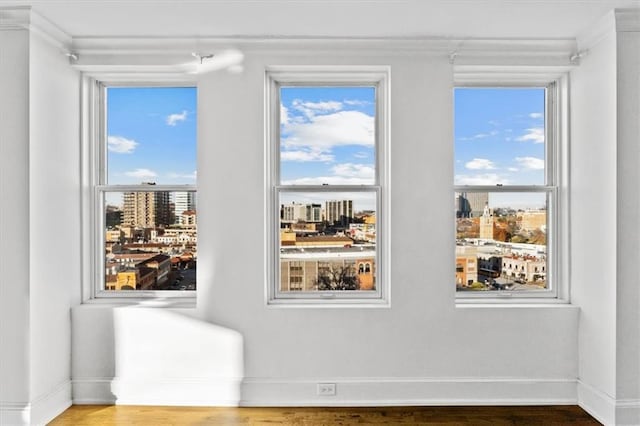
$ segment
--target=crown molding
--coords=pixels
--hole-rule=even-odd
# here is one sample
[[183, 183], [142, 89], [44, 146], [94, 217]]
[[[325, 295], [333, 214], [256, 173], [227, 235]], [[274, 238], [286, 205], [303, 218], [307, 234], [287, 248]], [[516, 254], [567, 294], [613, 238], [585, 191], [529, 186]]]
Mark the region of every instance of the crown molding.
[[615, 16], [616, 32], [640, 32], [640, 8], [636, 9], [619, 9], [615, 10]]
[[450, 55], [450, 62], [456, 67], [475, 67], [479, 66], [506, 67], [567, 67], [573, 65], [571, 58], [576, 49], [575, 40], [569, 39], [534, 40], [529, 39], [499, 40], [488, 40], [473, 39], [461, 41], [456, 49]]
[[203, 54], [214, 54], [230, 49], [236, 50], [245, 55], [270, 55], [293, 56], [324, 55], [328, 56], [345, 55], [352, 57], [399, 57], [432, 56], [446, 58], [454, 65], [551, 66], [572, 66], [570, 58], [576, 50], [575, 40], [565, 39], [536, 40], [530, 39], [515, 39], [511, 40], [497, 39], [405, 38], [209, 38], [205, 39], [191, 38], [75, 38], [73, 42], [73, 52], [80, 56], [74, 65], [78, 70], [96, 72], [102, 68], [125, 71], [139, 70], [165, 72], [179, 71], [184, 64], [193, 61], [192, 52]]
[[608, 36], [615, 33], [616, 25], [615, 14], [611, 11], [598, 20], [595, 24], [591, 26], [581, 33], [576, 37], [578, 52], [585, 52], [597, 45]]
[[64, 51], [68, 52], [72, 43], [72, 37], [54, 24], [37, 13], [29, 6], [14, 7], [0, 8], [0, 31], [11, 30], [25, 30], [39, 37], [54, 47]]
[[594, 47], [608, 36], [621, 32], [640, 32], [640, 8], [636, 9], [616, 9], [608, 13], [597, 22], [582, 33], [577, 36], [578, 52], [585, 52]]

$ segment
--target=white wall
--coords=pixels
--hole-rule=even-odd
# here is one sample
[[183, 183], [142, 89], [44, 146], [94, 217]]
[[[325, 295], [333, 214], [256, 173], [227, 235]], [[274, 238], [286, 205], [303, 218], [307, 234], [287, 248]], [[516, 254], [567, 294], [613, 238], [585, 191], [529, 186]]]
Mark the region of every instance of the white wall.
[[579, 327], [579, 380], [578, 393], [580, 405], [605, 424], [640, 424], [640, 291], [637, 268], [640, 257], [640, 236], [637, 225], [640, 209], [639, 168], [640, 164], [640, 37], [637, 12], [623, 11], [609, 14], [594, 28], [591, 45], [582, 46], [588, 54], [571, 74], [572, 134], [571, 196], [573, 216], [572, 221], [572, 301], [581, 307]]
[[[570, 307], [456, 307], [451, 279], [454, 251], [452, 215], [449, 210], [452, 194], [452, 69], [446, 56], [393, 55], [374, 57], [352, 52], [330, 56], [325, 54], [277, 55], [247, 52], [243, 74], [220, 72], [203, 77], [199, 85], [199, 138], [198, 159], [199, 249], [197, 318], [237, 331], [244, 340], [244, 382], [241, 399], [247, 405], [437, 403], [558, 403], [574, 401], [577, 351], [577, 309]], [[279, 308], [265, 306], [264, 179], [264, 67], [287, 64], [374, 64], [391, 65], [391, 308]], [[116, 331], [104, 330], [104, 340], [91, 335], [111, 320], [110, 307], [88, 306], [73, 309], [74, 400], [88, 402], [107, 395], [105, 385], [119, 369], [118, 360], [137, 355], [138, 348], [125, 349], [117, 343], [122, 337]], [[338, 396], [324, 399], [316, 396], [316, 381], [338, 382]], [[150, 340], [140, 333], [146, 344], [160, 351], [168, 345], [162, 336]], [[155, 380], [167, 379], [171, 369], [153, 368]], [[111, 384], [112, 399], [118, 399], [126, 390]], [[130, 404], [145, 397], [128, 392], [125, 401]], [[213, 356], [202, 352], [204, 365], [215, 362]], [[128, 380], [115, 376], [115, 382], [124, 385]], [[198, 345], [195, 339], [186, 345]]]
[[617, 127], [618, 137], [617, 175], [618, 195], [617, 213], [618, 257], [617, 273], [618, 277], [617, 300], [617, 341], [616, 350], [617, 358], [616, 395], [619, 400], [635, 403], [635, 412], [623, 408], [617, 411], [621, 422], [630, 424], [635, 423], [640, 424], [640, 277], [638, 268], [640, 264], [640, 231], [638, 225], [640, 214], [640, 29], [633, 31], [617, 32], [618, 85], [617, 98], [618, 123]]
[[30, 380], [33, 423], [45, 422], [47, 414], [69, 404], [71, 397], [70, 371], [71, 339], [71, 327], [70, 310], [73, 294], [75, 303], [79, 302], [78, 287], [80, 280], [80, 224], [79, 116], [79, 73], [70, 67], [68, 59], [60, 48], [53, 46], [37, 35], [32, 35], [29, 53], [30, 102], [29, 175], [30, 294], [30, 322], [31, 372]]
[[604, 393], [610, 397], [615, 397], [616, 295], [616, 195], [616, 38], [613, 30], [607, 34], [605, 39], [590, 49], [589, 53], [571, 74], [571, 207], [573, 214], [571, 221], [571, 247], [572, 301], [581, 307], [579, 334], [579, 377], [582, 382]]
[[0, 424], [44, 424], [71, 404], [70, 363], [70, 309], [72, 301], [79, 302], [78, 289], [80, 284], [79, 173], [79, 88], [78, 73], [71, 68], [61, 48], [40, 33], [24, 29], [32, 17], [28, 9], [0, 10], [1, 18], [14, 21], [0, 30], [0, 82], [2, 95], [0, 99], [1, 173], [0, 189], [1, 249], [1, 329]]
[[29, 195], [27, 189], [29, 185], [29, 116], [29, 56], [29, 32], [22, 30], [1, 30], [0, 35], [0, 128], [0, 345], [2, 355], [0, 359], [0, 408], [3, 416], [0, 423], [10, 420], [9, 415], [19, 415], [29, 401], [29, 262], [29, 245], [24, 243], [29, 237]]

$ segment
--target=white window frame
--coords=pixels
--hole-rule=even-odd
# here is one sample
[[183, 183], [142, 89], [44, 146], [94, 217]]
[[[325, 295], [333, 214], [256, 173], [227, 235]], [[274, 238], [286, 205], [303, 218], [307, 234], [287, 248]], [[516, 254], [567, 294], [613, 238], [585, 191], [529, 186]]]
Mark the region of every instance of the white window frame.
[[107, 173], [107, 134], [106, 111], [107, 105], [106, 92], [109, 87], [139, 87], [160, 88], [181, 87], [198, 89], [195, 81], [183, 80], [158, 80], [154, 78], [126, 78], [117, 75], [101, 80], [87, 76], [83, 78], [82, 109], [83, 137], [82, 161], [83, 165], [83, 208], [88, 213], [83, 215], [84, 228], [83, 245], [89, 247], [83, 256], [83, 278], [90, 283], [83, 285], [83, 301], [113, 301], [117, 299], [129, 300], [140, 299], [166, 299], [183, 300], [193, 304], [198, 290], [170, 290], [105, 290], [105, 258], [104, 254], [105, 238], [105, 211], [104, 194], [111, 192], [193, 192], [197, 195], [197, 186], [188, 184], [182, 185], [110, 185], [106, 183]]
[[[457, 73], [454, 88], [536, 88], [545, 89], [545, 185], [499, 185], [493, 186], [453, 185], [453, 193], [472, 192], [495, 192], [543, 193], [547, 194], [547, 288], [543, 290], [519, 291], [456, 292], [456, 304], [477, 304], [494, 303], [501, 304], [534, 303], [569, 303], [568, 234], [569, 227], [568, 176], [568, 76], [563, 72], [512, 73], [503, 71], [491, 73]], [[455, 269], [455, 261], [451, 264]]]
[[[267, 68], [265, 75], [265, 101], [266, 145], [265, 160], [266, 185], [265, 194], [266, 264], [265, 268], [267, 280], [265, 296], [267, 305], [284, 306], [296, 306], [345, 307], [351, 306], [388, 307], [390, 302], [389, 281], [389, 172], [389, 91], [390, 69], [384, 66], [275, 66]], [[376, 196], [376, 289], [372, 291], [352, 291], [282, 292], [279, 288], [280, 281], [279, 202], [280, 194], [288, 192], [374, 192]], [[376, 165], [375, 183], [367, 185], [282, 185], [280, 181], [280, 88], [293, 86], [310, 87], [358, 87], [376, 87], [375, 147]]]

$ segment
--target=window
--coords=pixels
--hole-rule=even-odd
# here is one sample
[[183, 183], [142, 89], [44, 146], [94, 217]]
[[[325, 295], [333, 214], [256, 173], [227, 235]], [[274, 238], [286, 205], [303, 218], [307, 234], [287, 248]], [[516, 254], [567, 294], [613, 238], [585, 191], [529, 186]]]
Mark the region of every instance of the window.
[[456, 223], [456, 288], [458, 298], [472, 299], [495, 296], [534, 297], [554, 297], [558, 295], [554, 277], [558, 276], [557, 245], [559, 154], [557, 143], [557, 83], [535, 87], [528, 86], [506, 87], [459, 87], [454, 89], [455, 139], [454, 215]]
[[98, 231], [94, 237], [96, 296], [133, 296], [161, 294], [165, 296], [193, 295], [196, 288], [197, 244], [196, 149], [196, 88], [192, 87], [94, 84], [97, 103], [95, 157], [93, 162], [94, 222]]
[[305, 70], [297, 69], [272, 69], [268, 71], [269, 153], [267, 168], [269, 172], [269, 213], [267, 226], [269, 230], [269, 303], [323, 303], [329, 300], [338, 303], [386, 303], [386, 286], [386, 219], [387, 73], [387, 69], [365, 68], [342, 70]]

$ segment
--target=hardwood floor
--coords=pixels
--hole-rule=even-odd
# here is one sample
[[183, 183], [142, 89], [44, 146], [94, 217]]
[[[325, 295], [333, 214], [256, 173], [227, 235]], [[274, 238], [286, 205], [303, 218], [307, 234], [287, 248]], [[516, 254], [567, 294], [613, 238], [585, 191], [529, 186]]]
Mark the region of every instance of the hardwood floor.
[[296, 425], [354, 425], [358, 424], [391, 425], [485, 425], [489, 426], [512, 425], [601, 425], [578, 406], [534, 406], [500, 407], [364, 407], [352, 408], [332, 407], [300, 408], [296, 407], [286, 408], [171, 407], [161, 406], [87, 406], [79, 405], [71, 407], [51, 422], [51, 426], [71, 425], [75, 426], [144, 425], [162, 426], [177, 425]]

